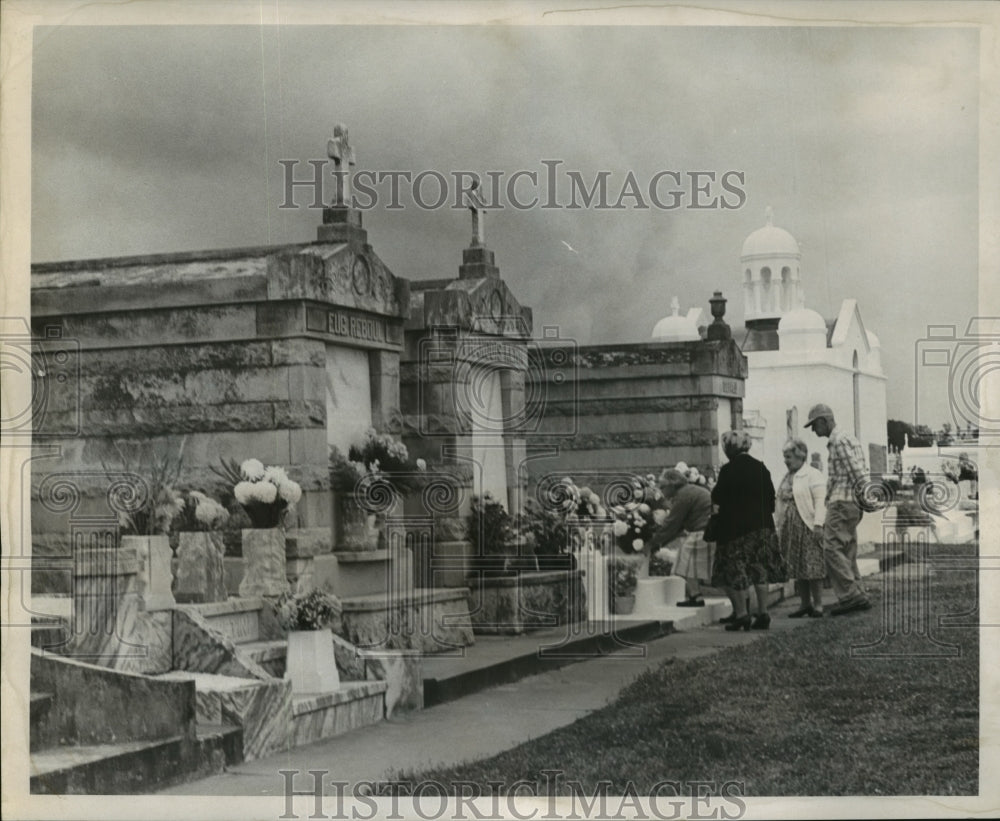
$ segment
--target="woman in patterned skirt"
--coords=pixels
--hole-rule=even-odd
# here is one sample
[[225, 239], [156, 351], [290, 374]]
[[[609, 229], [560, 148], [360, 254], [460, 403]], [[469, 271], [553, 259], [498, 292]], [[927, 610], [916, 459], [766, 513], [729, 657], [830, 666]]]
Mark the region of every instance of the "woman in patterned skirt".
[[826, 479], [822, 473], [805, 463], [809, 451], [803, 440], [792, 438], [783, 447], [783, 456], [788, 472], [780, 484], [777, 494], [777, 526], [780, 546], [801, 602], [800, 608], [788, 616], [794, 618], [822, 616], [822, 589], [826, 571], [822, 542], [822, 535], [825, 512]]
[[[752, 442], [745, 431], [730, 431], [722, 435], [722, 446], [728, 461], [719, 471], [718, 480], [712, 492], [712, 499], [717, 508], [717, 546], [711, 584], [725, 588], [733, 606], [733, 619], [725, 628], [731, 631], [769, 628], [770, 616], [767, 611], [768, 584], [787, 581], [787, 569], [778, 545], [773, 516], [775, 505], [775, 493], [772, 479], [765, 465], [748, 454]], [[748, 613], [746, 592], [753, 583], [757, 600], [757, 614], [752, 620]]]

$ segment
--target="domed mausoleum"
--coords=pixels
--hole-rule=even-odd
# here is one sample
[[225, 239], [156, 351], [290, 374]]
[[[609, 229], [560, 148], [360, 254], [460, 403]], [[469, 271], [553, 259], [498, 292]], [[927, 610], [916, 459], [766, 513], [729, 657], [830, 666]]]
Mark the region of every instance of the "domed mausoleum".
[[835, 319], [827, 319], [805, 305], [800, 246], [791, 232], [775, 225], [772, 209], [765, 210], [765, 225], [748, 234], [740, 253], [740, 276], [743, 284], [745, 327], [741, 347], [749, 362], [743, 415], [755, 441], [754, 454], [763, 459], [777, 484], [786, 471], [782, 458], [783, 445], [791, 435], [803, 439], [812, 453], [818, 451], [826, 468], [826, 443], [804, 427], [809, 407], [822, 401], [833, 409], [838, 425], [861, 440], [871, 470], [884, 470], [886, 455], [886, 379], [881, 367], [881, 346], [877, 336], [865, 327], [856, 298], [844, 298]]

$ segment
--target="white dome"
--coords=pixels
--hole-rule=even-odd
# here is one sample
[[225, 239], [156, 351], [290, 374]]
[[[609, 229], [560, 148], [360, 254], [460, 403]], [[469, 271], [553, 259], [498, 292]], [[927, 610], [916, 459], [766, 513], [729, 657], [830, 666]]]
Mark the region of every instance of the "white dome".
[[690, 310], [688, 316], [680, 316], [679, 311], [679, 302], [675, 296], [671, 303], [672, 314], [661, 319], [655, 326], [651, 336], [654, 341], [667, 342], [680, 342], [701, 340], [694, 314], [699, 312]]
[[803, 307], [788, 312], [781, 317], [778, 327], [778, 332], [807, 332], [812, 331], [826, 333], [826, 323], [822, 316], [816, 311]]
[[776, 256], [792, 256], [798, 258], [801, 254], [797, 241], [789, 232], [772, 224], [773, 214], [769, 206], [765, 214], [767, 222], [765, 226], [751, 233], [744, 242], [740, 258]]
[[701, 339], [696, 325], [686, 317], [680, 316], [667, 316], [660, 320], [655, 326], [652, 333], [652, 340], [657, 341], [669, 342], [684, 341], [695, 341]]

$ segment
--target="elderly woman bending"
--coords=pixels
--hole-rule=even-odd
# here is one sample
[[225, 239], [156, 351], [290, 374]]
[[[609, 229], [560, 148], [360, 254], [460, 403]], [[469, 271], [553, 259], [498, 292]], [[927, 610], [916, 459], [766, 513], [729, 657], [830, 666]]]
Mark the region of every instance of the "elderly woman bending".
[[822, 473], [805, 463], [809, 451], [802, 440], [793, 438], [786, 443], [783, 449], [784, 462], [788, 470], [778, 489], [776, 514], [779, 544], [801, 600], [801, 607], [788, 616], [794, 618], [822, 616], [822, 588], [826, 572], [822, 540], [825, 511], [826, 478]]
[[687, 597], [679, 606], [690, 607], [700, 607], [706, 605], [699, 585], [703, 582], [707, 584], [711, 578], [714, 545], [704, 541], [703, 534], [712, 511], [712, 503], [709, 491], [703, 487], [689, 483], [684, 474], [675, 469], [665, 469], [659, 477], [658, 484], [670, 508], [665, 520], [654, 533], [651, 542], [653, 550], [665, 546], [678, 550], [673, 573], [684, 578]]
[[[724, 587], [733, 605], [733, 620], [724, 628], [729, 631], [770, 628], [770, 616], [767, 611], [768, 584], [787, 581], [787, 569], [778, 545], [773, 516], [775, 505], [775, 491], [769, 472], [763, 463], [748, 454], [752, 442], [745, 431], [730, 431], [722, 435], [722, 446], [728, 461], [719, 471], [718, 481], [712, 492], [712, 499], [718, 509], [717, 545], [713, 573], [712, 585]], [[751, 584], [756, 588], [757, 614], [752, 621], [746, 607], [747, 599], [746, 592]]]

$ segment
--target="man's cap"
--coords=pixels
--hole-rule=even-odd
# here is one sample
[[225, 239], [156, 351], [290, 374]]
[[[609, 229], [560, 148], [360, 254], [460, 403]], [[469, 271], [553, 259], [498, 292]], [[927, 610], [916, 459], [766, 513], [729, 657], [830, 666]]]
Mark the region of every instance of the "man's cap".
[[814, 422], [821, 418], [833, 419], [834, 415], [832, 410], [827, 404], [815, 404], [810, 410], [808, 416], [808, 420], [804, 427], [811, 428]]

